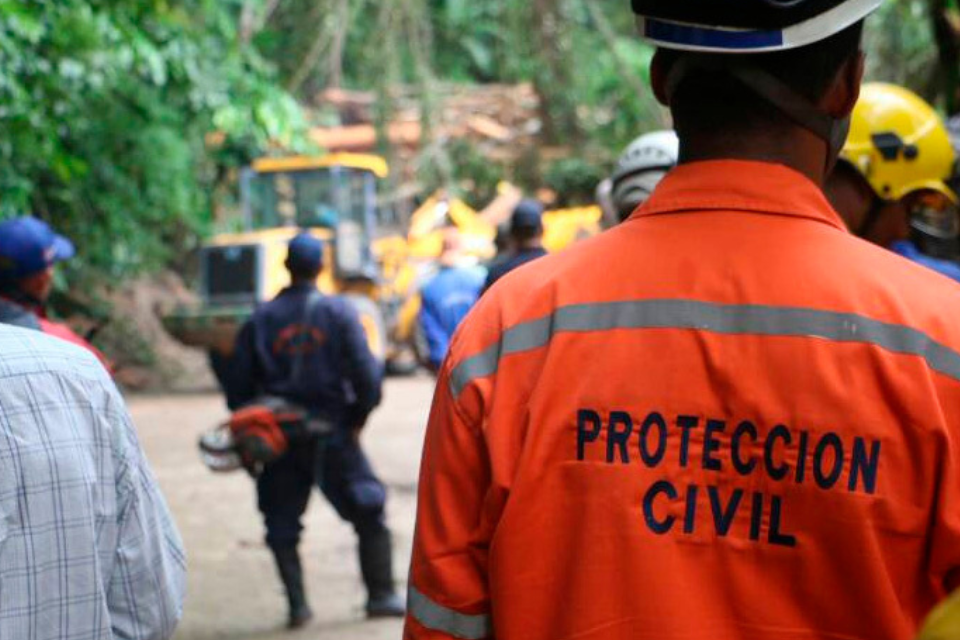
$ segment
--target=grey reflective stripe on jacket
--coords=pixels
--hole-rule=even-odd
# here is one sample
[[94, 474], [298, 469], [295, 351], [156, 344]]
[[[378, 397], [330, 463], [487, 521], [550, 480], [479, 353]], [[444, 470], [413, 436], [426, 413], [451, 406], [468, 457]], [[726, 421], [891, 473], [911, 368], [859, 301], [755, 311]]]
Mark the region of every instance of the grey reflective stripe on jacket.
[[868, 344], [899, 354], [921, 357], [932, 370], [960, 381], [960, 354], [934, 340], [919, 330], [850, 313], [833, 312], [807, 308], [757, 305], [730, 305], [688, 300], [645, 300], [562, 306], [548, 316], [520, 324], [505, 331], [499, 342], [458, 365], [452, 372], [450, 384], [454, 397], [458, 397], [471, 381], [496, 374], [502, 357], [543, 347], [558, 333], [596, 332], [618, 329], [687, 329], [729, 335], [751, 335], [817, 338], [839, 342]]
[[490, 616], [485, 614], [475, 615], [463, 614], [435, 602], [411, 585], [408, 589], [408, 609], [411, 615], [423, 626], [434, 631], [438, 631], [463, 640], [481, 640], [491, 635]]
[[41, 326], [39, 320], [36, 315], [27, 309], [15, 303], [0, 298], [0, 324], [6, 324], [34, 330], [40, 330]]

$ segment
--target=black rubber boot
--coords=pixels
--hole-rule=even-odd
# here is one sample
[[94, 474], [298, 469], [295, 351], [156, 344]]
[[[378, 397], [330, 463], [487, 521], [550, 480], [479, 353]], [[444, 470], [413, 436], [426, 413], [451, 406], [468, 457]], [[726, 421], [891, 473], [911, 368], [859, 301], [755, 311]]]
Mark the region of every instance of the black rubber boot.
[[359, 533], [359, 553], [362, 576], [368, 592], [368, 601], [366, 607], [367, 618], [400, 617], [405, 616], [405, 602], [395, 593], [392, 565], [392, 548], [389, 530], [381, 525]]
[[300, 559], [296, 547], [281, 547], [272, 549], [277, 564], [278, 572], [286, 590], [289, 606], [289, 615], [287, 627], [293, 629], [303, 626], [314, 616], [307, 602], [303, 582], [303, 574]]

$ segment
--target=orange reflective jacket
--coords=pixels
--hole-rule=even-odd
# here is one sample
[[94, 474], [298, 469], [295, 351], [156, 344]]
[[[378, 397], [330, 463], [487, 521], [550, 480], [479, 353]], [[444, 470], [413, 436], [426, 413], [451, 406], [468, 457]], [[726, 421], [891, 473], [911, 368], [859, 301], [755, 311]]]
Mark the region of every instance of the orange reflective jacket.
[[798, 173], [774, 164], [724, 161], [681, 165], [629, 221], [606, 234], [518, 271], [484, 297], [458, 334], [443, 368], [426, 435], [405, 637], [409, 639], [587, 640], [604, 639], [909, 639], [925, 615], [960, 579], [960, 291], [951, 281], [850, 236], [817, 187]]

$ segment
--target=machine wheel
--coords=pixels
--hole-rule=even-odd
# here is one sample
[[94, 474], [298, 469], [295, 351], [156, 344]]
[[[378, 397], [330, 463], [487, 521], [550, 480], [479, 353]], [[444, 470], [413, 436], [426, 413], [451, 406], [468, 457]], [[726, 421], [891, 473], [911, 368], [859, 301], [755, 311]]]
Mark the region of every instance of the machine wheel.
[[404, 350], [399, 356], [389, 359], [386, 363], [386, 374], [393, 377], [405, 377], [415, 375], [419, 369], [419, 364], [414, 356], [408, 350]]

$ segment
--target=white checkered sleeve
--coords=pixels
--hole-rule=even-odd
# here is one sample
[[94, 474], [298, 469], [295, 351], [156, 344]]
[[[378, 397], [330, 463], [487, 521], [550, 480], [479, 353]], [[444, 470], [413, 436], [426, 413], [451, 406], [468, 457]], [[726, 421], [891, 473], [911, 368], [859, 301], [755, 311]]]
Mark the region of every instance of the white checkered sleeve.
[[145, 460], [122, 400], [100, 364], [83, 350], [35, 332], [0, 326], [0, 638], [31, 640], [159, 640], [170, 637], [180, 616], [184, 591], [185, 563], [181, 540]]

